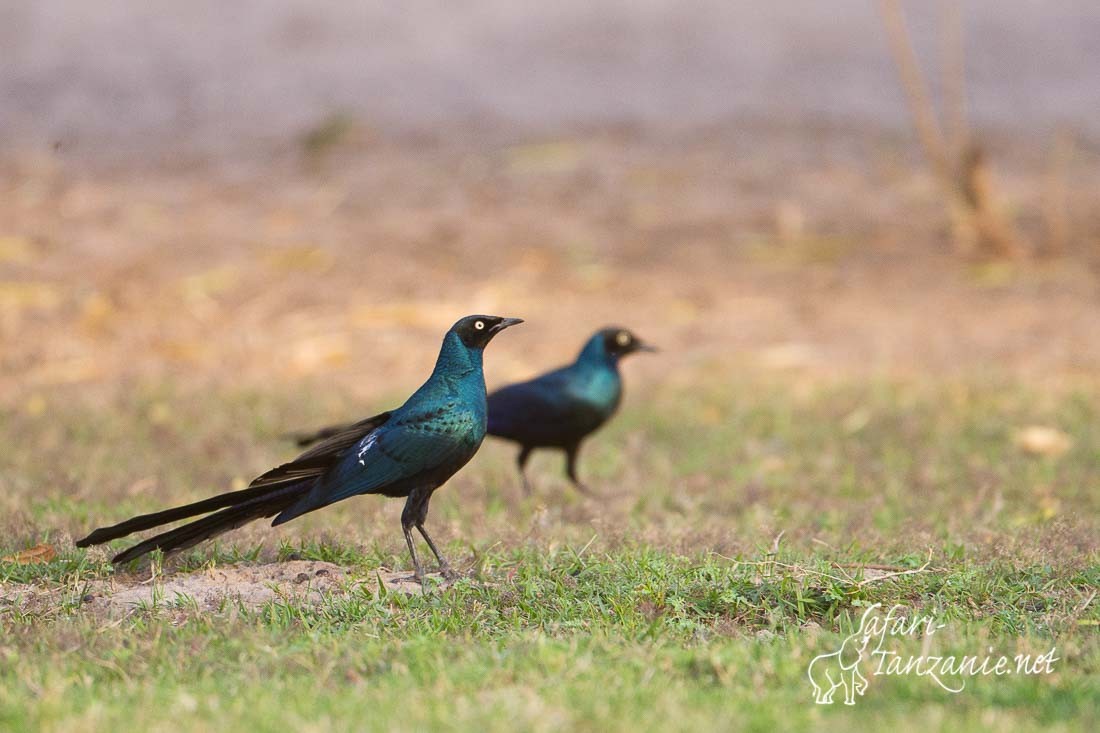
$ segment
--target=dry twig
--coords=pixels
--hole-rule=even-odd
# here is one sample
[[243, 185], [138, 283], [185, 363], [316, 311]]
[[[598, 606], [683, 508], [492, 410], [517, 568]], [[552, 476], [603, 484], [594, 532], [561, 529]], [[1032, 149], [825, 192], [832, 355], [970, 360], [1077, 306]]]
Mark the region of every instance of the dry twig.
[[943, 47], [943, 81], [952, 139], [947, 139], [939, 122], [928, 84], [919, 63], [899, 0], [880, 0], [879, 5], [890, 46], [920, 145], [940, 184], [951, 221], [956, 249], [963, 253], [971, 252], [1005, 258], [1021, 258], [1026, 252], [1011, 223], [1000, 210], [994, 190], [993, 178], [983, 148], [971, 139], [967, 117], [962, 22], [957, 0], [944, 0]]

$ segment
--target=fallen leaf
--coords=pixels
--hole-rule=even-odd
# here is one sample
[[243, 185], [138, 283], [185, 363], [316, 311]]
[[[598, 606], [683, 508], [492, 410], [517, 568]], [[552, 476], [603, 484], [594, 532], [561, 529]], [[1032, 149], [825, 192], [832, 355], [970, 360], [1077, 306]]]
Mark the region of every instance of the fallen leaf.
[[26, 565], [33, 564], [42, 564], [47, 563], [54, 559], [57, 555], [56, 551], [50, 544], [40, 544], [31, 548], [0, 558], [0, 562]]
[[1014, 434], [1014, 442], [1017, 447], [1030, 454], [1051, 457], [1058, 457], [1069, 451], [1073, 445], [1073, 438], [1059, 429], [1047, 426], [1033, 425], [1022, 428]]
[[869, 424], [872, 416], [870, 411], [864, 407], [858, 407], [843, 418], [841, 422], [841, 426], [845, 433], [852, 435], [859, 433]]

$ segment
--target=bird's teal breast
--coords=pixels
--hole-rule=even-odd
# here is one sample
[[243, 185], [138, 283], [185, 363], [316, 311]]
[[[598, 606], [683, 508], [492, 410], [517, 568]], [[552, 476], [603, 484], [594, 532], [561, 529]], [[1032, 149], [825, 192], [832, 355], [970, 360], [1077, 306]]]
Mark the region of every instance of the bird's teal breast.
[[582, 371], [574, 376], [570, 381], [569, 392], [575, 398], [592, 405], [601, 411], [609, 414], [615, 410], [621, 398], [621, 380], [615, 371], [608, 369], [592, 369]]

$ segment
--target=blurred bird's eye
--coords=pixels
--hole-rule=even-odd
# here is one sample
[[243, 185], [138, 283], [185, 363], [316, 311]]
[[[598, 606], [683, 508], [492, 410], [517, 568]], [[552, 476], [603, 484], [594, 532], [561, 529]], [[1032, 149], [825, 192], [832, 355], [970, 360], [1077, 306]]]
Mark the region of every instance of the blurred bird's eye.
[[485, 324], [483, 321], [479, 320], [474, 323], [474, 325], [475, 329], [479, 330], [483, 330], [485, 328]]
[[625, 346], [629, 344], [631, 340], [630, 334], [625, 331], [619, 331], [616, 337], [616, 342], [621, 346]]

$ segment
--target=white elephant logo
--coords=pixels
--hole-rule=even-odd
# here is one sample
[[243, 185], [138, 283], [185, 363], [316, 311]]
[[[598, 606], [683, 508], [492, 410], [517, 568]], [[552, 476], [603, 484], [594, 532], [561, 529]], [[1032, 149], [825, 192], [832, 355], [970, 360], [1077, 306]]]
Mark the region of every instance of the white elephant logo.
[[859, 671], [859, 666], [872, 636], [863, 630], [861, 622], [861, 628], [845, 639], [840, 649], [834, 652], [819, 655], [810, 662], [807, 673], [814, 690], [816, 704], [832, 704], [837, 689], [844, 687], [845, 705], [854, 705], [856, 694], [863, 695], [869, 682]]

